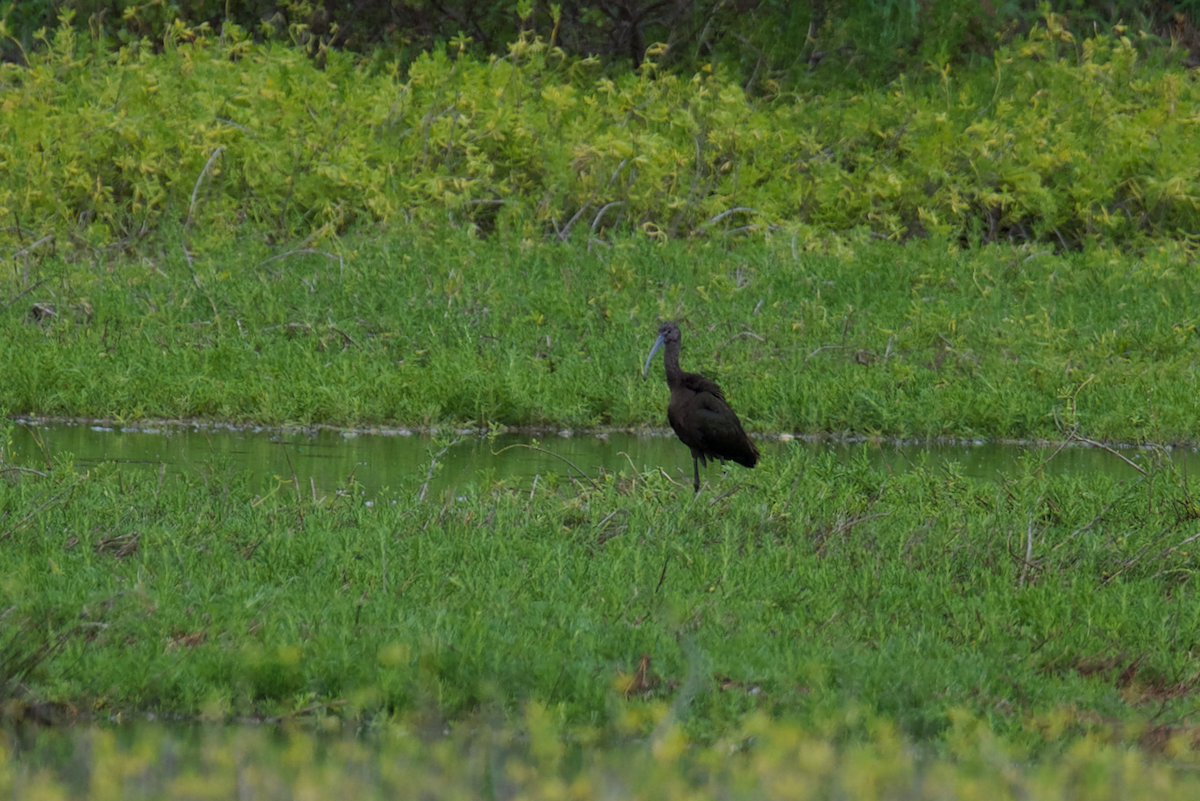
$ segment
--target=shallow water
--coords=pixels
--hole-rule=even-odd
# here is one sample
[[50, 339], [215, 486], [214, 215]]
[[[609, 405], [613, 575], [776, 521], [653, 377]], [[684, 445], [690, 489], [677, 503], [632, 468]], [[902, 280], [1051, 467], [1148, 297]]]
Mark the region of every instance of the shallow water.
[[[253, 429], [201, 425], [117, 428], [99, 425], [23, 421], [14, 427], [7, 457], [13, 464], [42, 469], [55, 458], [69, 453], [78, 469], [85, 470], [104, 462], [157, 471], [177, 472], [233, 469], [249, 471], [251, 486], [269, 489], [281, 481], [298, 482], [304, 491], [324, 495], [346, 488], [351, 478], [368, 497], [401, 497], [419, 492], [427, 479], [434, 498], [470, 483], [499, 480], [510, 486], [531, 488], [535, 482], [578, 480], [579, 471], [593, 478], [602, 472], [629, 474], [662, 469], [686, 485], [692, 480], [690, 452], [669, 432], [646, 433], [502, 434], [490, 439], [477, 433], [414, 433], [404, 430], [370, 433]], [[789, 448], [801, 448], [813, 453], [831, 451], [848, 458], [863, 450], [879, 470], [904, 471], [923, 457], [929, 465], [958, 461], [965, 475], [986, 480], [1015, 472], [1018, 461], [1032, 450], [1047, 459], [1056, 449], [1041, 446], [980, 443], [939, 444], [816, 442], [785, 438], [758, 440], [764, 459], [778, 458]], [[1065, 447], [1046, 468], [1057, 473], [1110, 472], [1118, 476], [1135, 476], [1138, 472], [1120, 457], [1144, 464], [1154, 456], [1148, 449], [1121, 448], [1120, 456], [1099, 448]], [[1194, 448], [1174, 448], [1171, 457], [1190, 473], [1200, 469], [1200, 457]], [[717, 484], [722, 479], [722, 467], [711, 465], [701, 470], [701, 480]], [[724, 469], [735, 474], [746, 471], [732, 463]], [[431, 459], [436, 456], [436, 469], [430, 474]]]

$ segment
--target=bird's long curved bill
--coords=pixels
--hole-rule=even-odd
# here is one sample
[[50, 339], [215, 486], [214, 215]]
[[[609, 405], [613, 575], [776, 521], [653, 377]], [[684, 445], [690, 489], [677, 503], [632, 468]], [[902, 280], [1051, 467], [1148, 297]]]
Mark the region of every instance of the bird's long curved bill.
[[643, 373], [643, 379], [645, 380], [647, 376], [651, 361], [660, 348], [665, 344], [665, 338], [663, 335], [659, 335], [654, 344], [645, 362]]

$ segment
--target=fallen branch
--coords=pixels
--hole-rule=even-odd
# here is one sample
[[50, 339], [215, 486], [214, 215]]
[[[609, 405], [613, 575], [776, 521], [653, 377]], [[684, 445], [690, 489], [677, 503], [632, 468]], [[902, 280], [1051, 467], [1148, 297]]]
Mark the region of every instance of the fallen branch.
[[492, 455], [497, 456], [512, 448], [523, 448], [540, 452], [553, 456], [563, 461], [578, 472], [584, 478], [590, 482], [594, 489], [599, 490], [599, 486], [587, 476], [588, 475], [572, 462], [559, 454], [549, 450], [536, 446], [519, 443], [501, 449], [500, 451], [493, 451]]
[[185, 230], [190, 227], [193, 219], [193, 215], [196, 204], [199, 189], [204, 178], [208, 173], [211, 166], [218, 156], [223, 153], [225, 147], [221, 146], [216, 148], [209, 158], [197, 179], [191, 196], [191, 200], [187, 217], [185, 223]]

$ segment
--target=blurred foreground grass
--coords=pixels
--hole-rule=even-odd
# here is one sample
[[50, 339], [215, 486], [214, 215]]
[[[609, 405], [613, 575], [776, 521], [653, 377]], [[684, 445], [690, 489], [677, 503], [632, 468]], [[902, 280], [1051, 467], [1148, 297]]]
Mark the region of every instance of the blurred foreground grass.
[[228, 798], [281, 799], [328, 798], [528, 799], [532, 800], [764, 798], [799, 799], [987, 799], [991, 801], [1068, 799], [1181, 801], [1198, 797], [1200, 782], [1193, 760], [1154, 756], [1091, 736], [1038, 760], [1026, 760], [968, 715], [959, 715], [945, 747], [936, 751], [912, 745], [885, 724], [875, 725], [869, 737], [847, 743], [757, 714], [748, 717], [740, 729], [716, 744], [696, 746], [669, 724], [648, 739], [605, 747], [562, 740], [546, 722], [544, 708], [533, 704], [515, 727], [461, 726], [442, 736], [422, 737], [403, 724], [388, 725], [367, 736], [344, 736], [327, 726], [324, 735], [303, 728], [139, 726], [38, 730], [0, 735], [0, 795], [12, 798], [109, 800]]

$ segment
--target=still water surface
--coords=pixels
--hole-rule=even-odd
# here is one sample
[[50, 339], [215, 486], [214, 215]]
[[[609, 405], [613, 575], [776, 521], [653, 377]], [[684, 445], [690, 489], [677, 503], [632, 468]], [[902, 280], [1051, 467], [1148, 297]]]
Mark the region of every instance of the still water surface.
[[[250, 487], [267, 491], [281, 481], [298, 481], [305, 491], [325, 495], [346, 487], [351, 476], [368, 497], [396, 497], [416, 493], [429, 476], [431, 456], [437, 455], [438, 468], [430, 478], [428, 491], [436, 497], [470, 483], [502, 481], [509, 486], [531, 488], [536, 480], [569, 481], [577, 472], [556, 456], [512, 445], [536, 445], [568, 460], [593, 479], [602, 471], [628, 474], [663, 469], [685, 484], [691, 484], [692, 464], [688, 450], [670, 433], [638, 434], [622, 433], [558, 435], [503, 434], [492, 439], [477, 434], [355, 433], [326, 430], [309, 431], [237, 430], [221, 427], [191, 426], [117, 429], [73, 423], [24, 422], [14, 427], [10, 462], [27, 467], [44, 468], [50, 459], [69, 453], [78, 469], [86, 470], [105, 461], [158, 472], [249, 471]], [[1016, 471], [1017, 460], [1033, 450], [1048, 458], [1053, 450], [1035, 446], [983, 444], [896, 444], [759, 440], [764, 459], [779, 458], [791, 447], [817, 453], [828, 450], [848, 459], [862, 450], [880, 470], [904, 471], [924, 456], [930, 466], [956, 460], [968, 476], [986, 480]], [[1046, 469], [1059, 473], [1106, 471], [1122, 477], [1138, 473], [1118, 456], [1098, 448], [1068, 447], [1058, 454]], [[1200, 468], [1200, 455], [1192, 448], [1176, 448], [1171, 456], [1191, 474]], [[1121, 449], [1121, 454], [1136, 463], [1146, 463], [1154, 456], [1147, 449]], [[721, 467], [711, 466], [701, 471], [701, 479], [715, 484], [721, 480]], [[726, 470], [742, 474], [743, 469], [731, 464]]]

